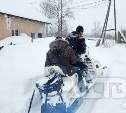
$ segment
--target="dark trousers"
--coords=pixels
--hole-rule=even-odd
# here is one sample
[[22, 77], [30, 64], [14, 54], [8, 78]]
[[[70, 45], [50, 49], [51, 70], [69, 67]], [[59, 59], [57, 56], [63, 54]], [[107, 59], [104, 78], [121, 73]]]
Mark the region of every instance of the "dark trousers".
[[70, 74], [73, 74], [77, 73], [78, 75], [78, 87], [80, 91], [80, 92], [84, 92], [86, 90], [85, 85], [83, 80], [83, 76], [84, 76], [82, 72], [79, 67], [73, 67], [72, 69], [72, 73]]
[[74, 67], [76, 66], [72, 67], [71, 75], [75, 74], [76, 72], [78, 75], [78, 83], [82, 80], [83, 80], [82, 76], [83, 78], [83, 74], [79, 67]]

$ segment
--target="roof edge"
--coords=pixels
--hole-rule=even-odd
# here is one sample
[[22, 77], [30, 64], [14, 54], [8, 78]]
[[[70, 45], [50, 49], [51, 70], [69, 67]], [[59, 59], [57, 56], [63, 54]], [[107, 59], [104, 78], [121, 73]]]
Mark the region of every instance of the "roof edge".
[[34, 21], [41, 23], [51, 24], [51, 22], [38, 21], [38, 20], [27, 18], [19, 16], [13, 15], [8, 13], [0, 12], [2, 14], [8, 14], [6, 15], [17, 17], [29, 20]]

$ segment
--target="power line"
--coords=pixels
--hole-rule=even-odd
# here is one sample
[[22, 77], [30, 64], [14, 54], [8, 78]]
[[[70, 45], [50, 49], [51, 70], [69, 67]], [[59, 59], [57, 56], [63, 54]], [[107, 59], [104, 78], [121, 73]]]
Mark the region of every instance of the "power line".
[[[82, 1], [78, 1], [78, 2], [76, 2], [76, 5], [77, 3], [81, 3], [82, 4], [82, 3], [85, 3], [89, 1], [90, 3], [87, 4], [90, 4], [90, 3], [105, 2], [105, 1], [108, 2], [109, 0], [97, 0], [95, 1], [93, 0], [94, 1], [90, 0], [90, 1], [89, 0], [82, 0]], [[92, 1], [92, 2], [91, 2]], [[85, 4], [84, 5], [85, 5]]]
[[[104, 4], [105, 3], [101, 3], [99, 4], [98, 4], [91, 6], [84, 8], [77, 8], [80, 9], [87, 9], [99, 6], [103, 5], [102, 6], [106, 6], [102, 4]], [[108, 6], [108, 5], [107, 4], [107, 6]]]
[[109, 5], [99, 5], [101, 6], [97, 5], [92, 7], [80, 8], [74, 10], [79, 11], [90, 9], [93, 8], [94, 9], [98, 8], [107, 7]]
[[[94, 0], [90, 0], [90, 1], [89, 0], [80, 0], [75, 2], [74, 0], [70, 4], [68, 4], [69, 2], [67, 2], [67, 5], [71, 5], [71, 6], [76, 4], [76, 5], [79, 5], [79, 6], [76, 6], [76, 7], [84, 6], [89, 4], [89, 5], [94, 3], [96, 3], [100, 1], [100, 2], [108, 2], [109, 0], [97, 0], [97, 1], [95, 0], [95, 2], [94, 2]], [[70, 8], [74, 8], [75, 6], [72, 7]], [[79, 3], [81, 4], [79, 5]], [[85, 4], [85, 3], [87, 3]], [[88, 2], [89, 1], [89, 2]], [[90, 2], [90, 3], [89, 3]]]
[[102, 5], [98, 6], [88, 7], [87, 8], [79, 9], [71, 9], [76, 11], [73, 12], [84, 11], [82, 10], [94, 9], [106, 7], [108, 7], [108, 5]]
[[[77, 4], [77, 3], [81, 3], [82, 4], [82, 3], [85, 3], [85, 2], [92, 1], [92, 0], [80, 0], [75, 2]], [[94, 1], [94, 0], [93, 1]]]
[[[97, 5], [96, 6], [85, 8], [82, 9], [86, 9], [95, 8], [105, 7], [109, 5], [100, 5], [102, 6]], [[97, 7], [97, 6], [98, 6], [99, 7]]]
[[94, 2], [83, 5], [77, 6], [73, 8], [76, 8], [85, 6], [89, 6], [97, 3], [107, 3], [102, 1], [96, 1], [98, 2]]
[[[104, 4], [107, 3], [106, 1], [101, 1], [101, 0], [98, 1], [96, 2], [89, 3], [84, 5], [80, 5], [80, 6], [73, 7], [69, 9], [81, 8], [85, 6], [95, 5], [96, 4], [97, 5], [96, 3], [101, 3], [101, 4]], [[98, 5], [99, 5], [99, 4]]]
[[[83, 7], [71, 8], [69, 9], [87, 9], [92, 8], [98, 6], [102, 6], [100, 5], [107, 6], [102, 4], [106, 4], [104, 3], [98, 3], [100, 4], [95, 4], [88, 7]], [[108, 5], [108, 4], [107, 3], [107, 5]], [[86, 6], [86, 5], [85, 4], [85, 6]]]

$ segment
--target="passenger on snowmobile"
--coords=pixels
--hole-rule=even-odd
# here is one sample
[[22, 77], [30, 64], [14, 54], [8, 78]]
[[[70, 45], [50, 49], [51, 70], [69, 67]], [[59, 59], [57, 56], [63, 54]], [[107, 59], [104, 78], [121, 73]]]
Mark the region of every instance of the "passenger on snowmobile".
[[[70, 47], [72, 47], [72, 50], [73, 48], [75, 54], [78, 59], [78, 60], [75, 65], [76, 66], [80, 68], [82, 72], [88, 72], [87, 65], [85, 64], [84, 63], [81, 57], [80, 56], [80, 55], [85, 53], [86, 51], [86, 47], [85, 38], [83, 36], [84, 28], [82, 26], [78, 26], [76, 29], [76, 31], [71, 32], [67, 38], [66, 39], [69, 43]], [[91, 79], [89, 76], [87, 81], [87, 82], [91, 81]], [[88, 76], [90, 75], [86, 75]]]
[[73, 49], [76, 55], [80, 55], [85, 53], [86, 52], [86, 48], [85, 37], [84, 39], [83, 34], [84, 30], [82, 26], [78, 26], [76, 29], [76, 31], [71, 32], [67, 38], [66, 39], [69, 43], [70, 45]]
[[[79, 74], [78, 75], [78, 82], [82, 80], [82, 77], [83, 75], [80, 69], [78, 68], [80, 67], [76, 67], [74, 66], [78, 61], [78, 60], [75, 54], [74, 53], [73, 49], [69, 46], [69, 44], [66, 40], [60, 39], [56, 39], [55, 41], [51, 42], [49, 51], [47, 52], [46, 56], [46, 60], [45, 65], [46, 67], [56, 65], [60, 67], [66, 75], [67, 74], [69, 75], [67, 76], [71, 76], [75, 73]], [[79, 88], [83, 87], [84, 84], [83, 82], [83, 86], [81, 83], [79, 86]]]

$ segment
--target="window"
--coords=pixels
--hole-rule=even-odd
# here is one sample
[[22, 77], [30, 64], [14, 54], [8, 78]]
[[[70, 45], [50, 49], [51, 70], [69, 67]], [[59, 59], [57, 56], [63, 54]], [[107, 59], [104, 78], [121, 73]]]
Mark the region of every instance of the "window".
[[33, 39], [38, 38], [42, 38], [42, 33], [31, 33], [31, 36]]
[[19, 36], [18, 30], [12, 30], [12, 36]]
[[35, 38], [35, 33], [31, 33], [31, 36], [34, 40]]
[[12, 36], [14, 36], [14, 30], [12, 30]]
[[15, 30], [15, 36], [18, 36], [18, 30]]
[[38, 33], [38, 38], [42, 38], [42, 33]]
[[8, 30], [10, 30], [11, 24], [11, 17], [6, 15], [6, 26]]

